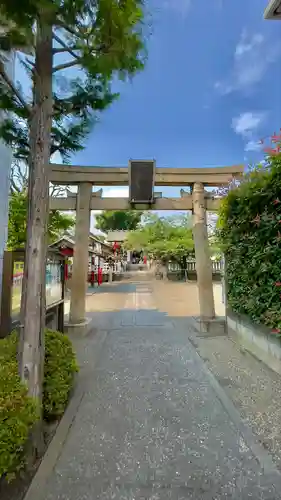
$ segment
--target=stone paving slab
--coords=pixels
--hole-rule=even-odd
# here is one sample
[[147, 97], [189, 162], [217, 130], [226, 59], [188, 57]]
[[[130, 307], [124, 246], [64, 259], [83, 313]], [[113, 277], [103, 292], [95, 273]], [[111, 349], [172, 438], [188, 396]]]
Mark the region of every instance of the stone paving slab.
[[[113, 303], [98, 304], [105, 309], [92, 313], [94, 318], [99, 314], [99, 326], [103, 322], [104, 340], [97, 357], [95, 334], [75, 342], [83, 367], [81, 374], [85, 378], [84, 394], [75, 419], [59, 458], [43, 492], [45, 500], [169, 500], [191, 499], [202, 500], [240, 499], [271, 500], [281, 499], [281, 477], [273, 466], [263, 470], [258, 456], [253, 453], [240, 427], [223, 405], [208, 374], [189, 339], [193, 337], [192, 326], [185, 321], [179, 322], [157, 307], [157, 301], [150, 285], [136, 285], [120, 291], [116, 303], [123, 308], [118, 311]], [[110, 328], [115, 315], [115, 328]], [[126, 318], [133, 318], [126, 326]], [[91, 360], [95, 359], [95, 364], [91, 368]]]

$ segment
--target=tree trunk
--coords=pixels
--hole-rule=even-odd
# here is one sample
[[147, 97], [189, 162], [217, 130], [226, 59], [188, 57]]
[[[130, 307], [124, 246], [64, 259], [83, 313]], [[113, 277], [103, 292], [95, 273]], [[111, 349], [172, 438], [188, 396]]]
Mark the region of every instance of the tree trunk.
[[21, 307], [22, 321], [21, 339], [19, 357], [21, 378], [27, 383], [29, 394], [41, 401], [44, 363], [44, 336], [46, 297], [45, 292], [46, 270], [46, 256], [48, 209], [49, 173], [50, 145], [52, 118], [52, 65], [53, 61], [52, 50], [52, 25], [47, 22], [43, 12], [37, 24], [35, 59], [35, 66], [33, 78], [33, 107], [30, 122], [30, 149], [28, 195], [27, 236], [25, 255], [25, 267]]

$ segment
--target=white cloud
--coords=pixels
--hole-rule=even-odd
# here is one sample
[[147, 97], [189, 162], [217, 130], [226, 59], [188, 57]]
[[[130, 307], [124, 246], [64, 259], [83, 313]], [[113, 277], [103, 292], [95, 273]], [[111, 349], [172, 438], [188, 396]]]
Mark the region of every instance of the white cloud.
[[261, 143], [257, 141], [253, 140], [251, 140], [247, 142], [244, 149], [246, 152], [253, 151], [260, 151], [262, 147]]
[[250, 52], [254, 50], [261, 45], [264, 41], [264, 37], [263, 35], [258, 33], [253, 35], [252, 38], [248, 36], [246, 31], [244, 30], [241, 35], [240, 39], [236, 47], [235, 52], [235, 58], [238, 59], [244, 56], [245, 56], [245, 54]]
[[281, 54], [281, 43], [277, 44], [267, 43], [262, 34], [258, 33], [251, 35], [245, 30], [243, 30], [234, 51], [233, 60], [233, 66], [229, 76], [224, 79], [215, 83], [215, 88], [220, 94], [225, 95], [229, 94], [235, 91], [247, 90], [262, 79], [269, 65], [277, 60], [277, 59]]
[[216, 81], [214, 85], [215, 90], [217, 90], [220, 94], [225, 95], [226, 95], [232, 92], [233, 88], [232, 85], [231, 85], [225, 81]]
[[102, 196], [104, 197], [111, 198], [128, 198], [129, 196], [129, 187], [127, 186], [121, 187], [115, 186], [117, 187], [109, 187], [103, 188], [103, 192]]
[[265, 117], [264, 113], [250, 112], [244, 112], [237, 117], [232, 119], [232, 127], [236, 134], [240, 135], [246, 138], [250, 138], [264, 120]]
[[232, 119], [232, 123], [231, 125], [236, 134], [241, 136], [245, 142], [244, 149], [247, 152], [255, 152], [261, 150], [261, 145], [257, 138], [258, 132], [260, 125], [264, 122], [266, 115], [265, 113], [257, 112], [248, 112], [250, 111], [239, 114], [241, 115]]

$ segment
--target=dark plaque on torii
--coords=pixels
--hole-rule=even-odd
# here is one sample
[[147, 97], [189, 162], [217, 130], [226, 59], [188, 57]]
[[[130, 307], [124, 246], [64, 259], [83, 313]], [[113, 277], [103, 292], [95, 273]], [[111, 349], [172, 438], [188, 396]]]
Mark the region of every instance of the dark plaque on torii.
[[154, 190], [155, 168], [155, 160], [129, 160], [129, 200], [132, 205], [143, 204], [152, 204], [154, 201]]

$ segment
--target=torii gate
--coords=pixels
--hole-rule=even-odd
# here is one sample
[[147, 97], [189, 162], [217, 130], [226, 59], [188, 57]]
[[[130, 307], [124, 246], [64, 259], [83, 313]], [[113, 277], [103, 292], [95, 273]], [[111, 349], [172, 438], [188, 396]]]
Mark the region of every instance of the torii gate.
[[[154, 160], [143, 161], [129, 161], [129, 168], [117, 167], [90, 167], [50, 164], [50, 182], [59, 185], [78, 185], [77, 195], [68, 191], [66, 197], [50, 198], [50, 209], [76, 211], [75, 243], [70, 305], [69, 326], [82, 331], [87, 324], [85, 307], [86, 301], [88, 265], [88, 237], [90, 229], [90, 216], [91, 210], [127, 210], [131, 208], [136, 209], [193, 211], [193, 235], [194, 239], [200, 311], [200, 318], [205, 321], [212, 320], [215, 316], [212, 277], [212, 269], [209, 250], [206, 217], [206, 210], [217, 211], [221, 200], [205, 191], [204, 187], [217, 187], [228, 184], [231, 180], [242, 175], [244, 167], [238, 166], [207, 168], [156, 168]], [[102, 191], [92, 192], [92, 186], [126, 186], [130, 187], [130, 198], [102, 198]], [[154, 186], [171, 186], [190, 187], [190, 192], [181, 189], [179, 198], [164, 198], [161, 193], [154, 192]]]

